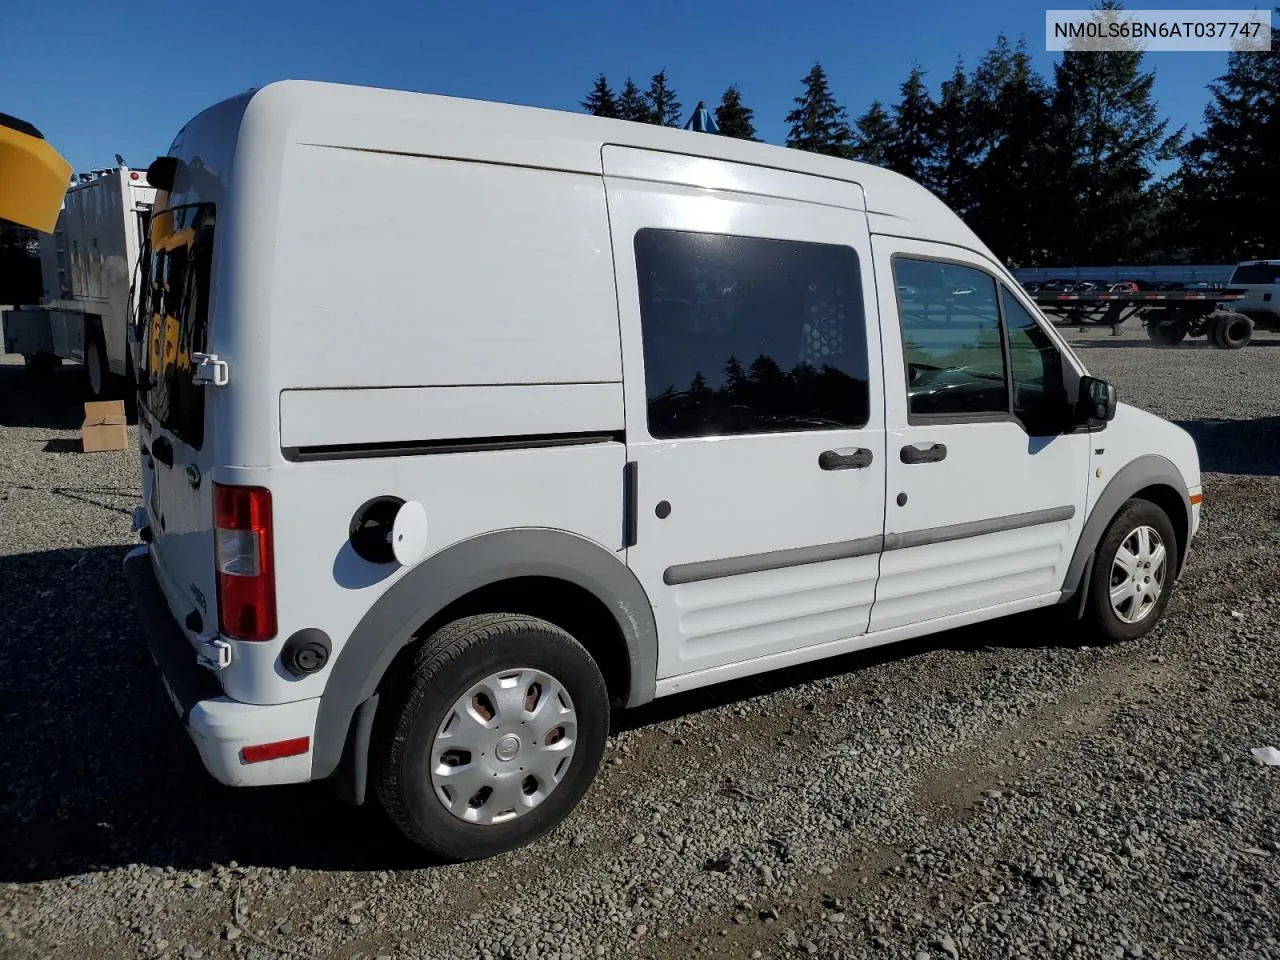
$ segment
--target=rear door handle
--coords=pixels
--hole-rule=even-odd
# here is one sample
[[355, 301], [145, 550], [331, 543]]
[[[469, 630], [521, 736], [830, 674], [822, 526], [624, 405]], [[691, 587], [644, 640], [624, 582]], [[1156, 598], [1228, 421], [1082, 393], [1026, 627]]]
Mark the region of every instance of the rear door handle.
[[910, 464], [930, 463], [942, 461], [946, 458], [947, 452], [946, 445], [939, 443], [935, 443], [926, 449], [922, 449], [915, 445], [908, 445], [901, 448], [900, 457], [903, 463]]
[[859, 469], [869, 466], [873, 460], [873, 455], [871, 450], [863, 448], [844, 448], [823, 451], [819, 457], [819, 464], [820, 468], [827, 471], [836, 470]]

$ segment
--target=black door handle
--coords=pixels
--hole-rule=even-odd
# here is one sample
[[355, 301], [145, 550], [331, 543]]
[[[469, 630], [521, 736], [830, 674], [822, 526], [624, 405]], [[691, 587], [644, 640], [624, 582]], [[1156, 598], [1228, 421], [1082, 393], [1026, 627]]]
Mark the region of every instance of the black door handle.
[[908, 464], [933, 463], [944, 460], [947, 454], [947, 449], [945, 445], [940, 443], [935, 443], [925, 450], [913, 445], [908, 445], [901, 448], [900, 456], [903, 463]]
[[154, 439], [151, 446], [151, 452], [154, 459], [168, 467], [172, 467], [174, 460], [173, 448], [171, 442], [166, 438], [162, 436]]
[[819, 465], [821, 469], [829, 471], [834, 470], [859, 469], [869, 466], [873, 460], [873, 455], [871, 450], [863, 448], [846, 448], [839, 450], [827, 450], [822, 452], [819, 457]]

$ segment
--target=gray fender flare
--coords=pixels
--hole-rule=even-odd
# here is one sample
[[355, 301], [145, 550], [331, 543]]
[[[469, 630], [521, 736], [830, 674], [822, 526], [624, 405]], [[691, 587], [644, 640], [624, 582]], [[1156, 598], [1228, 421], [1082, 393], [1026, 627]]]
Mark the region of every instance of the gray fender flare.
[[657, 629], [650, 600], [634, 574], [614, 553], [585, 538], [559, 530], [538, 528], [508, 530], [486, 534], [454, 544], [415, 566], [385, 592], [364, 615], [334, 658], [318, 709], [313, 748], [312, 779], [323, 779], [334, 773], [342, 761], [352, 720], [359, 706], [372, 697], [392, 660], [430, 618], [458, 599], [482, 587], [512, 578], [533, 576], [558, 578], [589, 591], [611, 611], [626, 643], [630, 666], [630, 683], [625, 706], [632, 707], [652, 700], [656, 683]]
[[[1172, 462], [1159, 455], [1143, 455], [1130, 462], [1116, 473], [1107, 483], [1086, 520], [1063, 582], [1062, 602], [1082, 596], [1087, 587], [1084, 576], [1098, 545], [1110, 523], [1123, 504], [1141, 490], [1154, 486], [1166, 486], [1178, 495], [1185, 511], [1185, 530], [1191, 530], [1192, 511], [1185, 480]], [[1175, 577], [1179, 575], [1187, 553], [1187, 543], [1180, 543]]]

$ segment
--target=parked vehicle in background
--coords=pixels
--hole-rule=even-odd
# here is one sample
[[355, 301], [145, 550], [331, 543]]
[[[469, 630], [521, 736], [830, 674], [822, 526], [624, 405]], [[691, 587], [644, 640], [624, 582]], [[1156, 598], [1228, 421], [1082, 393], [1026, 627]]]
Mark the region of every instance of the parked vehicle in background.
[[1210, 291], [1154, 289], [1135, 292], [1122, 290], [1115, 292], [1080, 291], [1060, 292], [1042, 290], [1030, 295], [1045, 312], [1054, 318], [1054, 324], [1065, 326], [1111, 326], [1115, 335], [1128, 319], [1139, 317], [1144, 324], [1149, 338], [1161, 346], [1172, 346], [1189, 337], [1207, 336], [1215, 346], [1224, 349], [1241, 349], [1251, 341], [1254, 327], [1252, 318], [1232, 308], [1234, 303], [1244, 297], [1240, 291]]
[[1089, 371], [995, 256], [933, 193], [883, 168], [759, 143], [555, 111], [336, 84], [287, 81], [223, 101], [193, 118], [147, 173], [159, 190], [139, 303], [142, 502], [133, 515], [141, 542], [123, 561], [159, 672], [208, 772], [225, 784], [247, 786], [333, 779], [358, 803], [370, 792], [409, 839], [450, 860], [491, 856], [533, 840], [567, 817], [595, 779], [612, 712], [691, 689], [1030, 610], [1055, 607], [1088, 638], [1137, 639], [1160, 621], [1200, 523], [1201, 473], [1195, 442], [1181, 427], [1117, 401], [1114, 388]]
[[1256, 260], [1239, 263], [1228, 282], [1228, 288], [1234, 292], [1241, 292], [1244, 296], [1233, 305], [1233, 309], [1250, 317], [1257, 326], [1269, 330], [1280, 330], [1280, 260]]
[[135, 171], [123, 164], [82, 174], [67, 191], [53, 233], [40, 235], [40, 254], [44, 293], [41, 303], [7, 310], [3, 317], [5, 352], [21, 354], [29, 371], [37, 374], [68, 361], [84, 364], [86, 392], [93, 400], [126, 396], [133, 372], [128, 323], [131, 289], [156, 191]]

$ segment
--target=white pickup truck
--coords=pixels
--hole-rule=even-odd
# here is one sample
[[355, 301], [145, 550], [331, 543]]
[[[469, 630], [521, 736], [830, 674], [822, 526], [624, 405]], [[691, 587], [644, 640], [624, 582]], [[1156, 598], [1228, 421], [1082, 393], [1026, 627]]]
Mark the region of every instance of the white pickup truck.
[[1231, 305], [1232, 310], [1249, 316], [1257, 327], [1270, 330], [1280, 330], [1280, 260], [1255, 260], [1242, 262], [1237, 265], [1227, 285], [1230, 290], [1244, 293], [1244, 297]]

